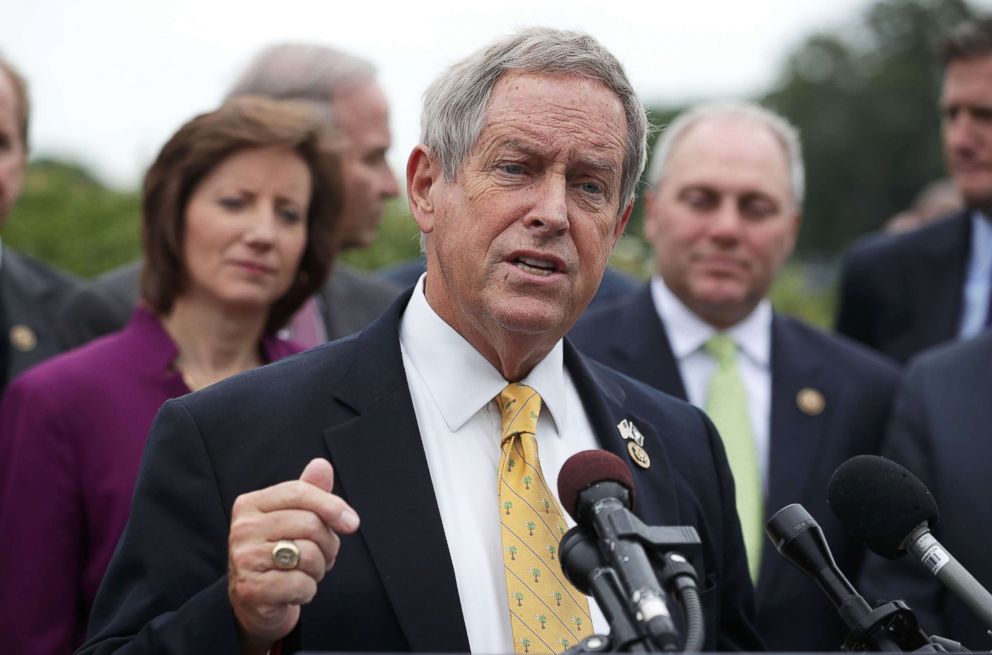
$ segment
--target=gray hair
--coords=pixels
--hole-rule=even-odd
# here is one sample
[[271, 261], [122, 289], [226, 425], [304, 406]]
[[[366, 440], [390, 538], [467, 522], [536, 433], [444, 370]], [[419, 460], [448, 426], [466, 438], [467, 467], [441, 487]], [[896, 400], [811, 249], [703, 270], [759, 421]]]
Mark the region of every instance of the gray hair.
[[746, 120], [766, 129], [777, 139], [782, 147], [788, 163], [793, 199], [797, 208], [802, 206], [805, 190], [805, 175], [798, 129], [780, 115], [756, 104], [748, 102], [719, 102], [698, 105], [679, 115], [670, 125], [666, 127], [656, 143], [647, 179], [649, 185], [654, 188], [663, 180], [668, 162], [675, 146], [691, 127], [708, 120], [719, 119]]
[[244, 95], [258, 95], [276, 99], [289, 99], [306, 100], [326, 105], [334, 94], [344, 88], [374, 80], [375, 69], [371, 62], [333, 48], [313, 44], [287, 43], [271, 46], [259, 53], [228, 93], [226, 99]]
[[647, 118], [643, 107], [634, 92], [619, 61], [593, 38], [581, 33], [543, 28], [529, 28], [500, 40], [450, 67], [433, 82], [424, 94], [424, 107], [421, 122], [421, 140], [439, 160], [447, 180], [453, 180], [481, 133], [492, 90], [502, 76], [510, 72], [577, 75], [601, 82], [613, 92], [622, 103], [627, 125], [627, 134], [621, 181], [621, 209], [634, 199], [637, 183], [645, 165]]

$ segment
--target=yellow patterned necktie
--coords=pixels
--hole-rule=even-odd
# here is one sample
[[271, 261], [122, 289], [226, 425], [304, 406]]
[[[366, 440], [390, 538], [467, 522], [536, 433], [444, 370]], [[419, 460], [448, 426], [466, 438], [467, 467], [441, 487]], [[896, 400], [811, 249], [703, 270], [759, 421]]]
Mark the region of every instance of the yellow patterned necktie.
[[757, 449], [752, 434], [745, 388], [737, 366], [737, 346], [731, 338], [718, 332], [704, 344], [704, 349], [713, 356], [718, 366], [710, 382], [705, 410], [721, 435], [735, 483], [736, 503], [752, 580], [756, 582], [760, 566], [762, 548], [764, 543], [764, 508], [763, 487], [760, 474]]
[[567, 527], [555, 495], [548, 488], [540, 467], [535, 433], [542, 400], [534, 389], [520, 383], [510, 383], [498, 397], [502, 417], [501, 454], [499, 469], [499, 496], [504, 568], [515, 653], [560, 653], [592, 633], [588, 600], [564, 578], [558, 558], [558, 544]]

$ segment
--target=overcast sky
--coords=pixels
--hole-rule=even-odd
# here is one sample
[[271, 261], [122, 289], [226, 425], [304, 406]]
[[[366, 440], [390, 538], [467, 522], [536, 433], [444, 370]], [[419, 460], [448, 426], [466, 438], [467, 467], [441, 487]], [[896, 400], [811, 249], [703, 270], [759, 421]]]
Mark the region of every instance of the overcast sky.
[[[374, 60], [392, 107], [394, 146], [389, 159], [398, 172], [418, 136], [420, 94], [440, 70], [496, 37], [525, 26], [542, 25], [588, 31], [618, 56], [645, 102], [673, 102], [702, 97], [732, 97], [764, 90], [772, 81], [787, 53], [812, 31], [844, 26], [871, 4], [869, 0], [734, 0], [637, 2], [626, 0], [503, 0], [489, 4], [462, 0], [418, 0], [397, 3], [369, 0], [0, 0], [0, 48], [28, 77], [34, 106], [32, 132], [34, 154], [65, 157], [85, 163], [106, 181], [120, 187], [135, 186], [162, 143], [188, 118], [213, 108], [253, 53], [272, 42], [295, 40], [331, 44]], [[980, 0], [974, 6], [992, 7], [992, 0]]]

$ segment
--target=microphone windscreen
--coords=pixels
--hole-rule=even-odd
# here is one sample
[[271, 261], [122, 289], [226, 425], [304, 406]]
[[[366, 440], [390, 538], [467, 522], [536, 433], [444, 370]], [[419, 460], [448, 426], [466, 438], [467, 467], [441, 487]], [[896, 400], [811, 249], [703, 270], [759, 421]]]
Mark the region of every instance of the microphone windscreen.
[[564, 508], [574, 520], [579, 521], [576, 510], [580, 493], [594, 484], [605, 481], [614, 481], [625, 487], [630, 492], [630, 508], [634, 507], [634, 483], [629, 469], [619, 457], [607, 451], [597, 449], [582, 451], [569, 457], [563, 465], [559, 473], [557, 486], [560, 500]]
[[870, 550], [886, 558], [895, 559], [905, 554], [904, 541], [916, 527], [925, 522], [933, 527], [936, 523], [939, 513], [936, 503], [927, 487], [915, 476], [902, 466], [891, 460], [876, 455], [859, 455], [843, 463], [833, 474], [828, 485], [828, 503], [835, 514]]

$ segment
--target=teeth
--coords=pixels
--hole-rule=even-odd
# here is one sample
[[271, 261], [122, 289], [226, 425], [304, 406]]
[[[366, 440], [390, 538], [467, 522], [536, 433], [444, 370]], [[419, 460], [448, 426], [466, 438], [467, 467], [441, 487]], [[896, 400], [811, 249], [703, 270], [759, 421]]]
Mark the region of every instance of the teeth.
[[551, 275], [555, 269], [554, 265], [544, 261], [526, 257], [520, 257], [514, 262], [517, 267], [529, 273], [545, 276]]

